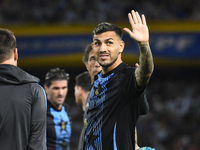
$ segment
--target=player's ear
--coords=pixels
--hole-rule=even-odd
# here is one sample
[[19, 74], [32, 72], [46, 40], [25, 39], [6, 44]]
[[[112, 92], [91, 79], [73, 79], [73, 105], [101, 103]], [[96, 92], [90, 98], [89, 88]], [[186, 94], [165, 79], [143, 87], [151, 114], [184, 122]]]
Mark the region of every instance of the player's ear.
[[122, 53], [123, 52], [125, 44], [123, 40], [120, 40], [119, 47], [120, 45], [119, 52]]
[[79, 96], [82, 95], [83, 90], [81, 86], [78, 86]]
[[44, 86], [44, 89], [47, 94], [48, 87], [45, 85]]
[[91, 46], [93, 50], [94, 45], [92, 41]]
[[14, 60], [17, 61], [18, 59], [18, 51], [16, 47], [14, 50]]

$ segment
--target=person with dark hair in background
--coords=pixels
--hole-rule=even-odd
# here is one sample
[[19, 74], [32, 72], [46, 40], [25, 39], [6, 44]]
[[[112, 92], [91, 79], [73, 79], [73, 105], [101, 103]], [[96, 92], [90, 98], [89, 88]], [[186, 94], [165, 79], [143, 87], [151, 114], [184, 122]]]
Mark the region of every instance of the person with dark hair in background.
[[[85, 72], [84, 72], [76, 76], [76, 81], [74, 89], [75, 92], [74, 92], [76, 104], [80, 107], [81, 107], [84, 112], [85, 110], [85, 108], [87, 101], [88, 96], [90, 92], [92, 86], [91, 82], [91, 78], [89, 72], [87, 71]], [[80, 135], [78, 146], [77, 150], [82, 150], [83, 148], [83, 144], [84, 140], [83, 139], [85, 131], [85, 127], [83, 127], [83, 128]], [[84, 124], [86, 120], [86, 116], [84, 114], [83, 118], [83, 122]]]
[[[83, 62], [85, 65], [88, 71], [89, 72], [86, 72], [79, 74], [76, 78], [75, 92], [75, 96], [76, 102], [78, 106], [82, 107], [83, 111], [85, 111], [85, 107], [87, 98], [89, 93], [92, 86], [91, 86], [94, 80], [94, 76], [99, 72], [101, 71], [101, 67], [97, 61], [96, 60], [94, 56], [94, 54], [90, 43], [89, 45], [87, 45], [84, 51]], [[77, 150], [81, 150], [83, 149], [84, 139], [83, 139], [85, 131], [86, 126], [83, 127], [83, 128], [80, 135], [79, 142]], [[85, 124], [86, 120], [87, 117], [85, 113], [84, 112], [83, 120], [84, 126]], [[84, 97], [79, 95], [81, 94], [78, 93], [80, 93], [79, 88], [82, 92], [82, 94], [80, 95], [84, 95]], [[85, 84], [81, 84], [84, 80]]]
[[92, 86], [91, 83], [91, 79], [90, 75], [88, 71], [84, 72], [76, 76], [76, 83], [74, 88], [75, 90], [74, 89], [75, 93], [74, 92], [75, 96], [75, 100], [77, 105], [82, 108], [83, 111], [85, 111], [85, 106], [87, 98]]
[[13, 33], [9, 30], [0, 28], [0, 149], [5, 150], [46, 150], [46, 145], [45, 141], [46, 133], [46, 98], [44, 90], [38, 83], [39, 79], [29, 74], [18, 67], [17, 66], [18, 55], [18, 51], [16, 47], [16, 39]]
[[52, 69], [46, 73], [44, 87], [47, 97], [47, 150], [69, 150], [70, 148], [71, 127], [71, 113], [70, 108], [68, 104], [64, 103], [68, 90], [69, 74], [65, 73], [66, 72], [62, 69], [58, 68], [54, 68]]
[[149, 34], [145, 16], [140, 17], [138, 12], [132, 11], [128, 15], [129, 21], [132, 27], [132, 31], [127, 28], [123, 28], [130, 36], [133, 39], [138, 43], [140, 52], [139, 66], [137, 68], [129, 66], [122, 61], [121, 56], [125, 45], [122, 39], [122, 30], [117, 26], [113, 24], [105, 22], [98, 24], [93, 33], [93, 41], [92, 46], [95, 58], [103, 69], [96, 77], [95, 75], [93, 86], [87, 100], [89, 104], [85, 109], [87, 117], [87, 125], [84, 137], [84, 150], [94, 149], [93, 150], [97, 149], [108, 150], [112, 149], [119, 150], [131, 150], [135, 149], [135, 127], [143, 101], [144, 92], [153, 71], [153, 59], [149, 45]]
[[91, 83], [93, 83], [94, 79], [94, 77], [97, 73], [101, 71], [102, 69], [98, 62], [97, 62], [95, 57], [94, 54], [93, 50], [91, 46], [91, 44], [87, 45], [84, 51], [83, 62], [85, 64], [86, 68], [88, 71], [91, 78]]

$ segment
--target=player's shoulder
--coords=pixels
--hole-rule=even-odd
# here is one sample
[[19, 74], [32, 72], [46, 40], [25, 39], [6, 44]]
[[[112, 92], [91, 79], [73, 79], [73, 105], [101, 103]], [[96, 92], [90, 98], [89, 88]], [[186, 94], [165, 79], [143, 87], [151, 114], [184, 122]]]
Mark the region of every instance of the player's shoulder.
[[121, 74], [129, 76], [135, 72], [136, 67], [129, 66], [129, 65], [123, 62], [120, 66], [120, 71], [119, 69], [118, 73]]
[[29, 83], [31, 92], [34, 94], [32, 95], [39, 95], [37, 94], [41, 95], [45, 95], [45, 91], [43, 87], [38, 83]]
[[32, 89], [33, 88], [34, 88], [38, 90], [44, 90], [44, 89], [40, 84], [35, 82], [36, 83], [32, 82], [34, 83], [28, 83]]

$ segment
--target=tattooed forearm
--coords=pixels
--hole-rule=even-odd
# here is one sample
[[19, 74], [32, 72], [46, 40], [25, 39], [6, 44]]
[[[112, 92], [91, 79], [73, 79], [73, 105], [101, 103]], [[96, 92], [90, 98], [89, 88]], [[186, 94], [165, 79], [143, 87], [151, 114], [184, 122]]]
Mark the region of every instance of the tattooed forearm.
[[148, 44], [139, 44], [140, 52], [139, 66], [136, 70], [135, 72], [136, 78], [137, 83], [139, 87], [142, 87], [143, 86], [148, 82], [153, 71], [153, 67], [154, 67], [152, 54], [150, 48]]

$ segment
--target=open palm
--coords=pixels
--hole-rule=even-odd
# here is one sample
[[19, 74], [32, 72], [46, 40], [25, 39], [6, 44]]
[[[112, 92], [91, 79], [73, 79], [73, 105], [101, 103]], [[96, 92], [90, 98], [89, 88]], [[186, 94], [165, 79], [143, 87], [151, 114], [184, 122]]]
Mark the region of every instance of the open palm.
[[132, 28], [132, 32], [130, 29], [126, 28], [124, 28], [124, 32], [125, 31], [129, 34], [131, 38], [135, 40], [136, 42], [141, 43], [145, 43], [149, 41], [149, 33], [148, 28], [146, 24], [146, 20], [144, 15], [143, 15], [140, 17], [138, 12], [136, 12], [133, 10], [132, 9], [131, 13], [128, 14], [129, 21]]

